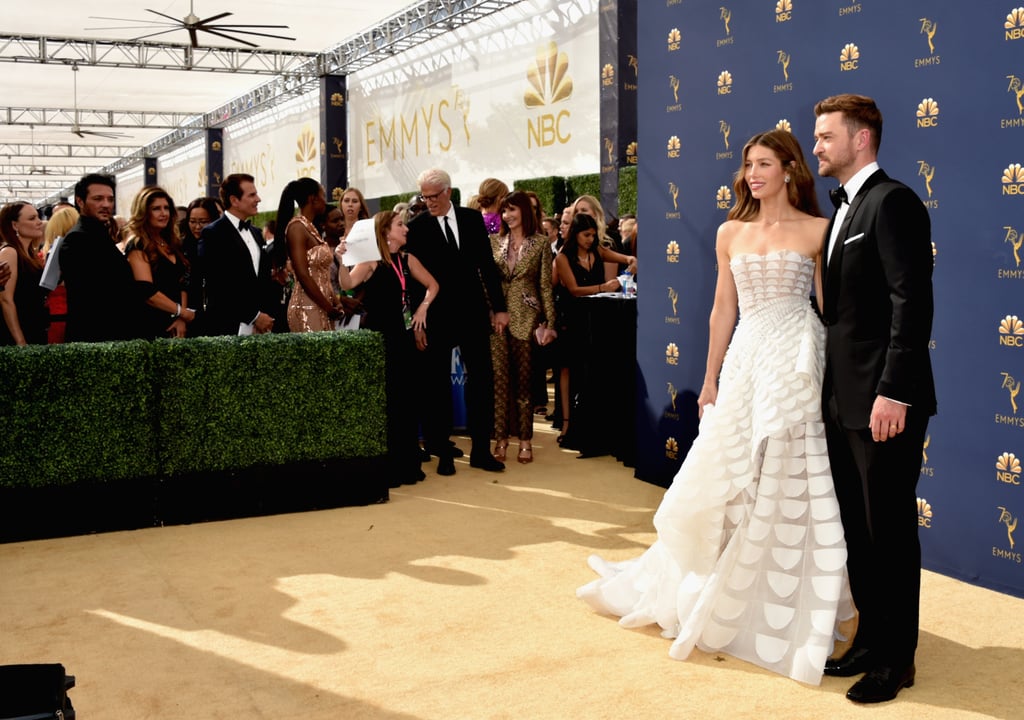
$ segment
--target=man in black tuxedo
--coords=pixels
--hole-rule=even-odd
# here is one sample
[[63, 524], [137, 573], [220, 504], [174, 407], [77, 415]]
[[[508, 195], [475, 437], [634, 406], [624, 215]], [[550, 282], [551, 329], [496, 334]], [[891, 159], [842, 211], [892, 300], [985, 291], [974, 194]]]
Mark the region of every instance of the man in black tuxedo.
[[823, 408], [832, 470], [846, 536], [850, 582], [860, 621], [852, 647], [841, 659], [827, 661], [824, 674], [846, 676], [867, 673], [846, 693], [849, 699], [863, 704], [894, 699], [901, 688], [913, 686], [918, 632], [921, 553], [918, 532], [916, 489], [928, 419], [937, 411], [929, 349], [933, 310], [932, 274], [933, 264], [929, 214], [918, 196], [907, 186], [888, 177], [876, 163], [883, 118], [871, 97], [838, 94], [816, 104], [815, 147], [821, 177], [835, 177], [842, 185], [830, 194], [837, 209], [824, 241], [823, 314], [827, 334]]
[[451, 179], [445, 171], [431, 168], [420, 175], [417, 183], [428, 211], [409, 222], [407, 248], [439, 282], [440, 290], [430, 309], [426, 331], [416, 331], [417, 346], [423, 351], [424, 369], [422, 376], [423, 428], [426, 451], [439, 457], [437, 472], [442, 475], [455, 474], [453, 459], [459, 451], [449, 441], [452, 427], [451, 354], [453, 347], [458, 346], [468, 374], [465, 389], [468, 429], [472, 442], [470, 465], [489, 471], [504, 471], [504, 465], [490, 454], [490, 441], [494, 425], [494, 392], [489, 337], [492, 330], [500, 334], [509, 322], [499, 274], [481, 212], [454, 206], [451, 201]]
[[116, 341], [139, 337], [139, 302], [131, 269], [124, 255], [118, 248], [108, 228], [115, 206], [115, 185], [112, 176], [91, 174], [83, 177], [75, 186], [75, 199], [80, 215], [79, 219], [63, 239], [58, 258], [67, 292], [66, 340], [82, 342]]
[[234, 335], [261, 334], [272, 331], [274, 321], [272, 315], [276, 296], [271, 278], [269, 258], [264, 250], [262, 233], [251, 226], [249, 219], [257, 213], [260, 199], [255, 187], [253, 176], [246, 174], [231, 174], [226, 177], [220, 186], [220, 198], [226, 212], [212, 223], [203, 228], [198, 249], [204, 275], [206, 304], [203, 328], [208, 335]]

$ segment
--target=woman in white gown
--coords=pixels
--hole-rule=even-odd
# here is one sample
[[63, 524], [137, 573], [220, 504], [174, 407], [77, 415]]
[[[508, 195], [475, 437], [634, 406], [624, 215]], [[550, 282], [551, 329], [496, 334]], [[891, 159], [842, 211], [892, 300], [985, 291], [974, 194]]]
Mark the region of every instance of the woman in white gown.
[[674, 640], [669, 655], [684, 660], [695, 646], [707, 652], [723, 652], [807, 683], [818, 684], [833, 642], [836, 623], [853, 615], [845, 577], [846, 548], [829, 466], [821, 411], [824, 329], [809, 300], [812, 282], [820, 298], [821, 247], [828, 221], [820, 216], [811, 174], [798, 143], [788, 131], [774, 130], [754, 136], [743, 149], [743, 163], [734, 180], [736, 203], [717, 233], [718, 276], [711, 318], [705, 381], [697, 402], [702, 416], [698, 436], [654, 517], [658, 541], [639, 558], [613, 564], [593, 555], [588, 563], [602, 577], [578, 589], [576, 594], [597, 610], [622, 617], [619, 624], [631, 628], [656, 623]]

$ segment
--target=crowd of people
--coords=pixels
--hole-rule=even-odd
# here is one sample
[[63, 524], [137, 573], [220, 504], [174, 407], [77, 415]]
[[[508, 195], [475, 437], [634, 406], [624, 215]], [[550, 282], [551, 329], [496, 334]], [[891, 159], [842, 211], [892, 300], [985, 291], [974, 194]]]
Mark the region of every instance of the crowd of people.
[[[348, 188], [329, 206], [323, 186], [311, 177], [292, 180], [282, 191], [275, 216], [258, 229], [251, 224], [262, 201], [252, 175], [227, 175], [216, 198], [199, 196], [181, 208], [161, 186], [145, 186], [135, 195], [127, 218], [116, 216], [113, 178], [97, 174], [84, 176], [75, 186], [75, 203], [56, 206], [45, 223], [29, 203], [9, 203], [0, 214], [0, 262], [12, 272], [0, 295], [2, 344], [39, 344], [336, 330], [356, 326], [381, 332], [385, 339], [389, 453], [394, 463], [394, 484], [423, 480], [420, 462], [436, 456], [438, 474], [451, 475], [462, 452], [453, 442], [452, 351], [457, 347], [465, 367], [466, 426], [472, 442], [469, 465], [496, 473], [504, 469], [511, 438], [518, 439], [517, 462], [532, 464], [534, 415], [550, 419], [568, 448], [572, 366], [585, 361], [574, 309], [577, 297], [619, 289], [619, 269], [636, 269], [636, 256], [615, 251], [622, 243], [596, 197], [583, 195], [556, 217], [546, 215], [535, 192], [513, 191], [498, 178], [486, 178], [463, 208], [452, 203], [452, 178], [436, 167], [420, 175], [418, 197], [372, 217], [360, 189]], [[347, 238], [359, 221], [373, 222], [379, 260], [346, 263]], [[548, 376], [556, 385], [556, 407], [549, 413]]]
[[[599, 578], [577, 590], [579, 597], [628, 626], [660, 624], [676, 658], [685, 659], [693, 648], [725, 652], [805, 682], [818, 683], [823, 675], [862, 676], [846, 694], [855, 703], [884, 702], [915, 683], [921, 550], [917, 534], [916, 486], [922, 443], [937, 402], [928, 351], [933, 310], [929, 216], [917, 194], [879, 169], [882, 115], [870, 97], [842, 94], [817, 103], [814, 154], [820, 176], [838, 179], [831, 221], [819, 211], [812, 172], [796, 139], [785, 129], [758, 133], [745, 144], [733, 184], [736, 201], [716, 235], [717, 281], [710, 319], [706, 374], [698, 400], [700, 432], [654, 517], [658, 539], [640, 558], [614, 563], [591, 557]], [[558, 216], [545, 216], [537, 196], [488, 177], [465, 208], [453, 203], [450, 175], [436, 167], [420, 174], [418, 199], [372, 217], [376, 253], [348, 263], [354, 228], [370, 216], [361, 192], [350, 187], [332, 209], [315, 179], [294, 180], [283, 191], [270, 239], [250, 225], [261, 201], [252, 176], [237, 173], [223, 180], [219, 199], [199, 198], [188, 204], [179, 227], [172, 198], [158, 186], [139, 191], [123, 229], [113, 222], [114, 184], [107, 176], [87, 175], [75, 187], [76, 209], [60, 208], [46, 225], [27, 202], [0, 208], [0, 344], [15, 344], [207, 335], [330, 331], [353, 314], [384, 337], [388, 451], [394, 483], [418, 483], [425, 456], [436, 456], [438, 475], [455, 474], [451, 364], [457, 346], [466, 369], [466, 419], [472, 468], [504, 471], [512, 437], [518, 438], [517, 462], [532, 464], [534, 414], [547, 411], [546, 374], [558, 379], [553, 421], [569, 447], [574, 377], [585, 357], [580, 298], [620, 290], [619, 271], [636, 271], [636, 217], [623, 218], [616, 233], [597, 198], [583, 194]], [[848, 653], [830, 660], [840, 621], [850, 618], [857, 607], [857, 631]], [[63, 293], [45, 272], [56, 252]]]

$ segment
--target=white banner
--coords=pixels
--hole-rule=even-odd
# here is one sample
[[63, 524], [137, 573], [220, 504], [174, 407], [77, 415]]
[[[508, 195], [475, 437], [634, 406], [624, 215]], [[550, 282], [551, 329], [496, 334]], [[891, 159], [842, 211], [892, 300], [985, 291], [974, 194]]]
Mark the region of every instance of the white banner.
[[299, 177], [312, 177], [318, 179], [320, 174], [319, 146], [317, 122], [318, 93], [313, 93], [259, 115], [257, 119], [244, 119], [224, 128], [224, 174], [245, 173], [254, 176], [256, 188], [261, 197], [260, 212], [275, 211], [285, 184]]
[[436, 165], [448, 171], [466, 199], [475, 193], [480, 180], [493, 175], [511, 185], [514, 180], [555, 175], [562, 176], [600, 172], [598, 12], [565, 12], [565, 4], [553, 0], [537, 0], [522, 4], [519, 20], [486, 26], [482, 20], [445, 36], [448, 50], [427, 47], [408, 51], [395, 59], [349, 76], [349, 182], [370, 197], [416, 190], [416, 177], [423, 170]]

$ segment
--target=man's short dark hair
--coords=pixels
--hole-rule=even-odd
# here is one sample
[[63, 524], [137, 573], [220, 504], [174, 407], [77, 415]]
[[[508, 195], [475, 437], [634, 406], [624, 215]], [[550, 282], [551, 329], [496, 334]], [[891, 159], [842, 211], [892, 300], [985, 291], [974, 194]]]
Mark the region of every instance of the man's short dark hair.
[[225, 210], [231, 208], [230, 201], [231, 197], [241, 198], [243, 194], [241, 187], [242, 182], [247, 182], [254, 183], [255, 179], [252, 175], [241, 173], [235, 173], [227, 176], [220, 185], [219, 194], [221, 202]]
[[91, 173], [81, 178], [76, 184], [74, 190], [76, 200], [80, 200], [84, 202], [88, 194], [88, 187], [95, 184], [107, 186], [114, 192], [116, 188], [115, 180], [112, 176], [95, 173]]

